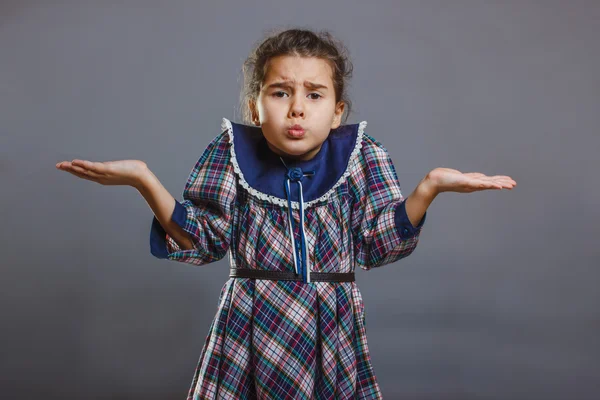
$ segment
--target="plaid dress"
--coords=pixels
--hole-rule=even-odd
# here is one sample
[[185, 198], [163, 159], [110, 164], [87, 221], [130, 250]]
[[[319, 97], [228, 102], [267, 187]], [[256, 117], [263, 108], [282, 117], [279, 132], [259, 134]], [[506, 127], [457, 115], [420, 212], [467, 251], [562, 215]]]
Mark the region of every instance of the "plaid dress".
[[[317, 175], [324, 179], [312, 192], [307, 178], [301, 181], [307, 185], [306, 197], [301, 200], [297, 191], [292, 191], [293, 202], [283, 193], [285, 168], [252, 166], [247, 159], [260, 163], [264, 148], [251, 148], [249, 138], [262, 136], [259, 128], [236, 124], [224, 118], [222, 133], [212, 140], [192, 170], [184, 189], [182, 202], [176, 201], [172, 219], [190, 234], [195, 246], [193, 250], [182, 250], [154, 218], [151, 230], [151, 252], [156, 257], [196, 265], [204, 265], [222, 259], [227, 253], [231, 267], [293, 272], [298, 266], [296, 246], [304, 245], [306, 270], [320, 272], [353, 272], [357, 266], [365, 270], [380, 267], [410, 255], [416, 247], [425, 216], [415, 228], [408, 220], [397, 176], [389, 155], [382, 145], [364, 132], [365, 122], [332, 130], [326, 142], [328, 152], [317, 160]], [[280, 281], [245, 278], [229, 278], [222, 287], [216, 312], [200, 355], [187, 399], [381, 399], [382, 395], [370, 360], [366, 334], [364, 304], [356, 282], [326, 282]]]

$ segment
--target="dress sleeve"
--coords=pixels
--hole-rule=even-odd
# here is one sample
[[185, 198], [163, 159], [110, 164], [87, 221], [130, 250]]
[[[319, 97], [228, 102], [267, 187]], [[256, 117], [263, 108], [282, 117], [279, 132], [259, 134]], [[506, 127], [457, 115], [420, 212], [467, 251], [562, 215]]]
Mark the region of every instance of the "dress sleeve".
[[188, 250], [182, 250], [174, 240], [167, 234], [154, 215], [151, 228], [150, 241], [151, 253], [156, 257], [181, 262], [199, 265], [207, 264], [222, 259], [226, 254], [231, 242], [233, 216], [236, 193], [236, 179], [230, 160], [229, 140], [226, 132], [221, 134], [211, 141], [192, 170], [187, 180], [183, 193], [183, 202], [176, 201], [175, 206], [171, 219], [190, 234], [194, 245], [194, 249]]
[[371, 137], [363, 134], [363, 145], [357, 161], [359, 166], [351, 176], [354, 181], [354, 201], [351, 220], [354, 243], [355, 262], [364, 270], [382, 266], [394, 262], [411, 254], [416, 248], [421, 230], [426, 218], [427, 212], [416, 227], [412, 225], [406, 213], [405, 202], [394, 166], [387, 151], [381, 144]]

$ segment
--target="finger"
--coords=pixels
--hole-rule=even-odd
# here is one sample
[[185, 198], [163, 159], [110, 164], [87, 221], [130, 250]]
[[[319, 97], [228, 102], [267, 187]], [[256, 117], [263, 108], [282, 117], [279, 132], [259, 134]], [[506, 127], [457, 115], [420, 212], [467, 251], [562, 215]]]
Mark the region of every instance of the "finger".
[[499, 175], [489, 176], [482, 174], [475, 174], [474, 176], [482, 179], [491, 181], [496, 182], [504, 181], [509, 177]]
[[70, 167], [71, 163], [68, 161], [62, 161], [58, 163], [57, 162], [56, 167], [59, 169], [63, 169], [63, 170], [68, 167]]
[[513, 184], [514, 185], [516, 185], [516, 181], [514, 181], [511, 177], [503, 175], [496, 175], [491, 177], [499, 181], [505, 182], [509, 182]]
[[82, 174], [71, 169], [66, 169], [67, 172], [82, 179], [83, 179], [95, 182], [95, 179], [91, 177], [84, 174]]
[[502, 189], [502, 185], [493, 181], [488, 178], [480, 178], [478, 179], [473, 179], [473, 180], [469, 182], [469, 188], [476, 190], [498, 189]]
[[515, 186], [516, 186], [516, 181], [515, 183], [512, 179], [506, 178], [498, 178], [494, 181], [502, 185], [503, 187], [511, 189]]
[[463, 174], [465, 175], [473, 177], [488, 178], [499, 180], [499, 179], [511, 181], [512, 183], [516, 185], [516, 183], [511, 177], [503, 175], [500, 175], [488, 176], [484, 174], [480, 173], [466, 173], [468, 174]]
[[506, 184], [498, 180], [499, 179], [490, 178], [488, 182], [492, 187], [491, 188], [500, 190], [504, 188], [505, 188]]
[[99, 162], [93, 162], [86, 160], [79, 160], [77, 159], [72, 161], [72, 165], [76, 166], [81, 167], [89, 171], [91, 171], [97, 174], [105, 174], [106, 172], [106, 167], [103, 163]]
[[507, 189], [511, 189], [517, 184], [512, 179], [506, 176], [499, 175], [493, 176], [487, 176], [483, 174], [475, 173], [468, 173], [473, 176], [466, 182], [468, 189], [473, 191], [482, 190], [486, 190], [490, 189], [499, 190], [506, 188]]
[[69, 171], [73, 171], [78, 173], [79, 174], [86, 176], [93, 179], [98, 179], [103, 177], [93, 171], [80, 167], [76, 165], [72, 165], [69, 169]]

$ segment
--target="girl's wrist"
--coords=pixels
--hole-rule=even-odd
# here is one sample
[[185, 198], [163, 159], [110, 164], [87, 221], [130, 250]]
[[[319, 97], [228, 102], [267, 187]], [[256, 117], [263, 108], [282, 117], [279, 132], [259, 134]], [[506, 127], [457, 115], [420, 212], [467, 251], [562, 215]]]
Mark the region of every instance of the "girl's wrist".
[[434, 200], [436, 196], [440, 193], [440, 191], [436, 183], [432, 180], [428, 173], [421, 181], [417, 186], [415, 190], [419, 195], [421, 197], [426, 199], [430, 202]]
[[145, 166], [141, 168], [133, 182], [132, 186], [140, 192], [147, 188], [153, 178], [156, 179], [156, 178], [150, 169]]

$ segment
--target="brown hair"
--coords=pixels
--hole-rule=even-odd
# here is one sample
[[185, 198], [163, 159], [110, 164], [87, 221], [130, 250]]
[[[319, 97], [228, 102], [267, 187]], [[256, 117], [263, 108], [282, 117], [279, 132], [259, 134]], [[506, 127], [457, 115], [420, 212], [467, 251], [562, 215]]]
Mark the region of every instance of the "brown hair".
[[349, 58], [347, 48], [327, 31], [323, 31], [316, 33], [308, 30], [298, 29], [290, 29], [272, 35], [263, 40], [259, 45], [255, 47], [243, 65], [244, 84], [241, 95], [241, 105], [244, 122], [251, 123], [251, 114], [248, 104], [250, 100], [256, 101], [266, 74], [266, 67], [269, 59], [283, 55], [291, 55], [305, 57], [317, 57], [329, 62], [333, 72], [332, 78], [335, 92], [336, 102], [343, 101], [345, 105], [345, 115], [342, 121], [346, 121], [351, 110], [352, 105], [347, 95], [347, 81], [351, 77], [353, 68]]

